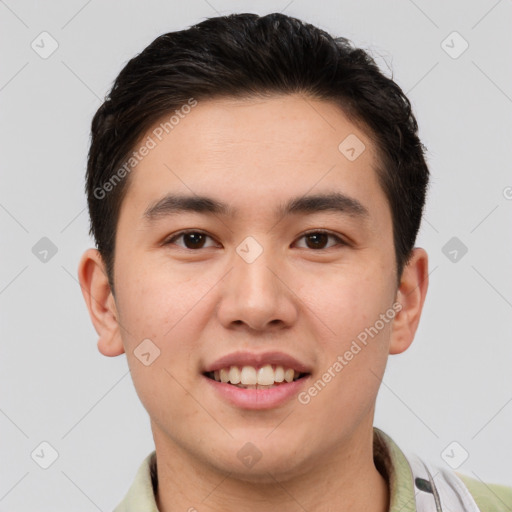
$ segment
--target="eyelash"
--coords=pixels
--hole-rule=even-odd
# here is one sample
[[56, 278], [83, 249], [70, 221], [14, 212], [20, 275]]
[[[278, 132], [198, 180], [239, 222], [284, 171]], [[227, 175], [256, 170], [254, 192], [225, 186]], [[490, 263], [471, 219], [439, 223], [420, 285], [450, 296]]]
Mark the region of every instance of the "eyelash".
[[[187, 234], [201, 234], [213, 239], [210, 235], [200, 230], [194, 229], [190, 229], [188, 230], [180, 231], [164, 241], [162, 245], [170, 245], [176, 240]], [[329, 231], [320, 229], [316, 229], [302, 234], [299, 238], [300, 239], [313, 234], [323, 234], [327, 235], [332, 238], [336, 239], [338, 243], [337, 245], [344, 246], [350, 245], [337, 235]], [[320, 249], [310, 249], [316, 252], [325, 251], [334, 247], [333, 245], [332, 247]], [[190, 249], [186, 247], [180, 247], [179, 247], [188, 251], [198, 251], [204, 248], [194, 249]]]

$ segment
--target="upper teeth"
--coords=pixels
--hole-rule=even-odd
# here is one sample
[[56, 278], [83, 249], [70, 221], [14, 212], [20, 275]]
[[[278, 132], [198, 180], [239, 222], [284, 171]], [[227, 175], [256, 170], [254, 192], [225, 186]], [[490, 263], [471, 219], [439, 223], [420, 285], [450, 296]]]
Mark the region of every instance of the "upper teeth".
[[271, 385], [275, 383], [279, 383], [284, 381], [291, 382], [299, 377], [300, 373], [290, 368], [285, 368], [282, 366], [275, 366], [275, 370], [272, 365], [268, 364], [258, 369], [252, 366], [242, 366], [244, 367], [233, 366], [220, 369], [213, 372], [215, 380], [225, 383], [249, 385]]

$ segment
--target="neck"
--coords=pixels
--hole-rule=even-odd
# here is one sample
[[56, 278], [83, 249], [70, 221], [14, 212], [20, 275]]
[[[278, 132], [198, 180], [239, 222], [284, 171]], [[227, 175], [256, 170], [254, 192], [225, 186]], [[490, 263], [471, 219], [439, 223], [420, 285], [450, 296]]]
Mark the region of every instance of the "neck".
[[297, 468], [288, 474], [267, 472], [259, 477], [257, 482], [237, 477], [234, 473], [224, 472], [192, 456], [167, 438], [153, 426], [157, 457], [158, 490], [156, 494], [157, 505], [160, 512], [190, 511], [213, 512], [221, 511], [227, 512], [243, 510], [249, 512], [264, 512], [277, 509], [281, 512], [336, 510], [340, 512], [388, 512], [390, 499], [387, 481], [376, 468], [373, 457], [373, 429], [370, 424], [370, 432], [366, 432], [358, 439], [350, 438], [344, 446], [318, 457], [314, 463], [308, 462], [307, 469]]

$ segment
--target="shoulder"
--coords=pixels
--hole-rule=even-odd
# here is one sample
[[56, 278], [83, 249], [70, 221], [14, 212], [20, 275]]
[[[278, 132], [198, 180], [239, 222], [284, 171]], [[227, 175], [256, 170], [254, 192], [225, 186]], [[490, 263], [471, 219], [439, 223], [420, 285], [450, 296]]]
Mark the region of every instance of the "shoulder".
[[158, 512], [155, 493], [157, 485], [156, 458], [156, 450], [153, 450], [143, 461], [140, 465], [129, 489], [121, 503], [115, 508], [113, 512]]
[[512, 511], [512, 487], [500, 484], [491, 483], [487, 483], [480, 480], [461, 473], [454, 472], [464, 483], [473, 497], [473, 498], [482, 512], [499, 512]]

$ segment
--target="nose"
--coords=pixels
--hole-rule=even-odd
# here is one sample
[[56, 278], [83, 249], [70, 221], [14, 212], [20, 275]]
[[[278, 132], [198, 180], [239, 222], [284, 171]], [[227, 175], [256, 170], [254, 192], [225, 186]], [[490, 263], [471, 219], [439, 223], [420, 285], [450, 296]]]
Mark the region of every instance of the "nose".
[[289, 272], [285, 272], [283, 264], [272, 251], [264, 249], [254, 261], [245, 257], [242, 252], [235, 254], [233, 260], [233, 268], [222, 281], [222, 286], [220, 292], [220, 302], [217, 309], [218, 319], [228, 329], [234, 328], [258, 331], [276, 331], [292, 326], [298, 316], [298, 298], [294, 292]]

